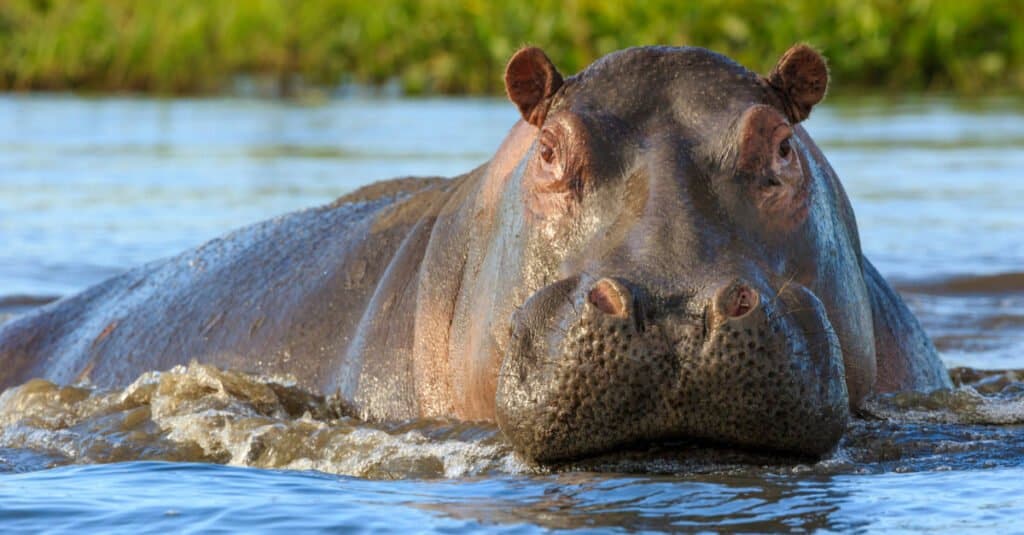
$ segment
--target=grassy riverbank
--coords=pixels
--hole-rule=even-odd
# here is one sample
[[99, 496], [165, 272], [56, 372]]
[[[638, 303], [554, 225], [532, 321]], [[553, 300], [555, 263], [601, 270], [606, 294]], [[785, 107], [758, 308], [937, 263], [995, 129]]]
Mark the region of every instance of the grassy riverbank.
[[828, 55], [836, 85], [841, 91], [863, 88], [903, 91], [953, 91], [963, 94], [1018, 91], [1024, 88], [1024, 2], [992, 0], [965, 2], [958, 0], [838, 0], [827, 5], [820, 0], [792, 0], [783, 4], [761, 0], [716, 0], [701, 2], [657, 0], [635, 5], [584, 0], [499, 2], [430, 0], [3, 0], [0, 4], [0, 90], [65, 89], [175, 93], [202, 93], [226, 90], [236, 74], [266, 75], [284, 80], [298, 73], [307, 84], [332, 86], [345, 81], [375, 84], [395, 79], [411, 93], [499, 93], [505, 60], [525, 42], [543, 46], [565, 74], [575, 72], [598, 56], [625, 46], [656, 43], [700, 45], [720, 51], [763, 73], [792, 42], [807, 41]]

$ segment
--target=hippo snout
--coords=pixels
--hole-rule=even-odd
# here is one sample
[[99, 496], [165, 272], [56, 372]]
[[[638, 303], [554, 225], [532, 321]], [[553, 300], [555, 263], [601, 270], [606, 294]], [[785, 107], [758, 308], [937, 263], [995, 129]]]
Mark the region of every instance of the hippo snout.
[[576, 276], [553, 284], [535, 293], [513, 317], [511, 342], [499, 376], [496, 401], [499, 426], [520, 454], [540, 462], [554, 461], [598, 454], [645, 442], [690, 439], [737, 447], [816, 455], [832, 450], [848, 423], [848, 404], [841, 349], [821, 302], [807, 288], [791, 283], [778, 295], [738, 278], [713, 289], [703, 306], [677, 298], [651, 297], [652, 292], [621, 278], [608, 277], [586, 280]]
[[771, 297], [743, 281], [736, 281], [722, 287], [715, 295], [707, 314], [706, 335], [700, 342], [680, 345], [676, 354], [684, 361], [684, 375], [673, 403], [677, 406], [696, 406], [702, 409], [702, 418], [682, 418], [687, 434], [729, 444], [815, 455], [826, 453], [838, 442], [848, 422], [848, 399], [840, 342], [819, 299], [804, 287], [790, 283], [782, 293]]

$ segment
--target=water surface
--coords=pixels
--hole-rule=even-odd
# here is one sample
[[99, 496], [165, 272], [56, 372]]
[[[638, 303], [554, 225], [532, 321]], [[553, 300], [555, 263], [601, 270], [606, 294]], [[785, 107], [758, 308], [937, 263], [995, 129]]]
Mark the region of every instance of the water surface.
[[[0, 395], [0, 525], [6, 530], [241, 530], [370, 528], [400, 531], [495, 529], [518, 531], [558, 528], [805, 530], [1014, 530], [1024, 516], [1024, 391], [1021, 374], [962, 372], [956, 378], [967, 385], [952, 393], [877, 399], [853, 426], [835, 453], [824, 460], [786, 460], [683, 443], [546, 470], [517, 460], [493, 426], [444, 421], [368, 425], [348, 418], [336, 402], [302, 390], [284, 378], [254, 377], [196, 366], [143, 375], [129, 388], [109, 391], [32, 382]], [[517, 116], [511, 104], [489, 99], [338, 100], [311, 107], [271, 101], [0, 96], [0, 316], [0, 320], [70, 294], [138, 264], [175, 254], [242, 225], [331, 200], [365, 183], [398, 175], [454, 175], [486, 161]], [[948, 365], [994, 370], [1024, 367], [1024, 101], [988, 101], [966, 105], [942, 99], [890, 101], [863, 99], [821, 105], [806, 125], [842, 178], [856, 210], [864, 251], [906, 296]]]
[[[65, 467], [40, 473], [9, 475], [0, 480], [1, 514], [6, 515], [5, 528], [31, 530], [41, 526], [60, 531], [106, 531], [116, 526], [119, 531], [165, 532], [189, 529], [198, 530], [274, 531], [286, 527], [308, 531], [372, 531], [419, 532], [429, 528], [440, 531], [530, 532], [551, 529], [707, 530], [714, 529], [766, 532], [827, 530], [836, 531], [945, 530], [960, 533], [1020, 526], [1024, 503], [1018, 488], [1024, 471], [1018, 467], [980, 471], [821, 477], [790, 475], [759, 477], [615, 476], [596, 474], [560, 474], [527, 479], [500, 476], [457, 480], [380, 482], [303, 472], [263, 471], [203, 464], [138, 462], [114, 465]], [[968, 477], [973, 483], [969, 488], [935, 494], [935, 488], [956, 488]], [[82, 493], [83, 480], [96, 487], [92, 492]]]

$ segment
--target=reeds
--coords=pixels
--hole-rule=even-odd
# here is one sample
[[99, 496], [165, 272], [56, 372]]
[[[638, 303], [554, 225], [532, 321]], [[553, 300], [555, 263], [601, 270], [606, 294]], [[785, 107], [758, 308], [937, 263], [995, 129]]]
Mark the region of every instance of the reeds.
[[64, 89], [174, 93], [222, 92], [238, 73], [288, 78], [299, 74], [307, 84], [329, 86], [344, 82], [375, 84], [396, 80], [409, 93], [499, 93], [505, 60], [524, 43], [541, 45], [565, 73], [573, 73], [606, 52], [638, 44], [688, 44], [712, 48], [764, 73], [792, 42], [810, 42], [828, 56], [833, 77], [839, 90], [954, 91], [963, 94], [1024, 90], [1024, 2], [992, 0], [836, 0], [791, 0], [782, 4], [763, 0], [651, 1], [633, 4], [616, 1], [572, 0], [535, 0], [510, 3], [477, 0], [95, 0], [0, 0], [0, 90]]

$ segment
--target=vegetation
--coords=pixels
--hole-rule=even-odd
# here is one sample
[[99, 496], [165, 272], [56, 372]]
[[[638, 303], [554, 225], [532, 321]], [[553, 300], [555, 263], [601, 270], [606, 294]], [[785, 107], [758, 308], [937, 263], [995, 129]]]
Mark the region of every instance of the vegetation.
[[35, 0], [0, 0], [0, 90], [64, 89], [153, 91], [163, 93], [197, 93], [223, 91], [237, 74], [269, 75], [283, 80], [299, 74], [308, 84], [334, 86], [340, 82], [379, 83], [397, 79], [408, 92], [500, 93], [503, 66], [515, 49], [525, 43], [541, 45], [565, 74], [574, 72], [608, 51], [640, 44], [692, 44], [718, 50], [763, 73], [790, 44], [805, 40], [828, 55], [836, 86], [847, 89], [864, 87], [912, 91], [955, 91], [966, 94], [1024, 89], [1024, 2], [1000, 0], [792, 0], [782, 3], [764, 0], [655, 0], [634, 4], [610, 0], [523, 0], [513, 3], [476, 0]]

